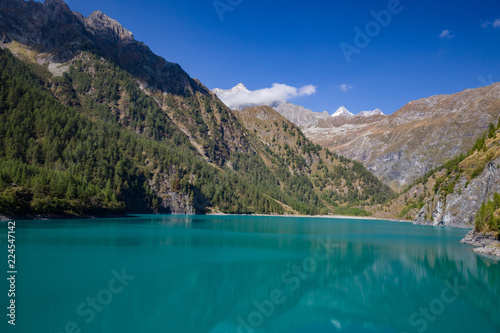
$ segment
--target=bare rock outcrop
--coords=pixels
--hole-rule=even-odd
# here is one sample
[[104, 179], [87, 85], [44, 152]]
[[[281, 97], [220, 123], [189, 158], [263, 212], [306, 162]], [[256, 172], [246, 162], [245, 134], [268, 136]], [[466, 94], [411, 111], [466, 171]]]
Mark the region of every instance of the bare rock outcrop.
[[467, 244], [474, 246], [474, 252], [481, 254], [490, 255], [500, 257], [500, 242], [493, 234], [476, 232], [475, 230], [471, 230], [465, 237], [461, 242]]
[[500, 164], [500, 157], [495, 160], [491, 161], [480, 175], [469, 182], [464, 174], [456, 184], [453, 192], [445, 196], [441, 195], [437, 195], [431, 202], [427, 202], [424, 207], [420, 210], [416, 218], [415, 223], [420, 224], [430, 224], [438, 226], [445, 226], [470, 228], [474, 226], [474, 220], [477, 212], [481, 206], [481, 204], [491, 198], [495, 192], [500, 193], [500, 170], [498, 167]]

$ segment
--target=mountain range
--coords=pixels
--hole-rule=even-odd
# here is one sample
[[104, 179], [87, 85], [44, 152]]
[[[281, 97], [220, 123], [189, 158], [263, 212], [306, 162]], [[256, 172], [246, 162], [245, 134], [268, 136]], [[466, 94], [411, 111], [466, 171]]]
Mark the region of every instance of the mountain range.
[[410, 102], [389, 116], [377, 113], [369, 117], [353, 117], [342, 110], [341, 116], [324, 120], [314, 126], [304, 130], [305, 135], [313, 141], [338, 153], [361, 162], [380, 179], [395, 190], [400, 190], [432, 169], [469, 150], [477, 139], [483, 134], [491, 122], [496, 123], [500, 110], [500, 82], [487, 87], [466, 90], [455, 94], [434, 96]]
[[310, 142], [298, 127], [270, 108], [251, 109], [244, 112], [232, 111], [199, 81], [190, 77], [180, 66], [154, 54], [147, 45], [136, 40], [131, 32], [103, 13], [96, 10], [87, 17], [72, 11], [62, 0], [47, 0], [43, 3], [20, 0], [0, 0], [0, 88], [0, 216], [78, 216], [116, 214], [131, 212], [200, 213], [214, 212], [233, 213], [304, 214], [335, 213], [368, 215], [366, 211], [354, 205], [382, 203], [395, 193], [359, 164]]
[[[233, 105], [229, 104], [228, 106], [235, 110], [240, 111], [247, 107], [266, 105], [271, 107], [302, 130], [316, 126], [323, 121], [333, 117], [341, 116], [346, 117], [354, 116], [354, 115], [343, 106], [331, 115], [326, 111], [318, 113], [299, 105], [293, 104], [284, 100], [277, 100], [261, 104], [257, 103], [253, 103]], [[216, 94], [223, 102], [231, 97], [242, 95], [247, 95], [251, 93], [251, 91], [247, 89], [243, 83], [239, 83], [235, 87], [228, 89], [215, 88], [211, 91]], [[372, 111], [363, 111], [355, 116], [367, 117], [385, 114], [378, 108]]]
[[[314, 126], [320, 121], [330, 117], [329, 113], [325, 111], [322, 113], [317, 113], [298, 105], [296, 105], [284, 100], [276, 100], [261, 104], [256, 103], [240, 104], [235, 105], [229, 104], [228, 106], [235, 110], [240, 111], [247, 107], [266, 105], [272, 108], [297, 126], [302, 129]], [[215, 88], [211, 90], [223, 101], [229, 101], [231, 96], [232, 97], [251, 94], [252, 92], [246, 88], [243, 83], [239, 83], [235, 87], [228, 89]]]
[[[338, 153], [362, 162], [371, 171], [400, 194], [383, 204], [370, 205], [362, 207], [381, 218], [412, 220], [416, 223], [468, 228], [475, 227], [463, 241], [478, 247], [474, 250], [481, 253], [499, 255], [497, 236], [500, 228], [500, 153], [498, 149], [500, 133], [500, 82], [489, 86], [466, 90], [455, 94], [435, 96], [410, 102], [392, 115], [386, 115], [378, 109], [371, 111], [364, 111], [354, 115], [343, 106], [336, 110], [331, 116], [314, 112], [287, 102], [278, 102], [270, 106], [301, 128], [309, 139]], [[215, 89], [214, 93], [224, 96], [249, 92], [234, 88], [229, 90]], [[245, 87], [241, 83], [236, 87]], [[239, 112], [245, 113], [247, 108]]]
[[[302, 129], [305, 135], [314, 142], [337, 153], [360, 162], [386, 184], [398, 191], [422, 176], [430, 170], [467, 151], [482, 134], [491, 122], [495, 122], [499, 114], [500, 98], [500, 83], [485, 87], [466, 90], [457, 94], [433, 96], [410, 102], [391, 115], [385, 115], [379, 108], [372, 111], [363, 111], [355, 115], [350, 112], [343, 106], [339, 108], [329, 117], [326, 112], [318, 113], [287, 102], [276, 102], [270, 106]], [[250, 92], [240, 84], [234, 88], [227, 90], [213, 89], [216, 94], [223, 96]]]

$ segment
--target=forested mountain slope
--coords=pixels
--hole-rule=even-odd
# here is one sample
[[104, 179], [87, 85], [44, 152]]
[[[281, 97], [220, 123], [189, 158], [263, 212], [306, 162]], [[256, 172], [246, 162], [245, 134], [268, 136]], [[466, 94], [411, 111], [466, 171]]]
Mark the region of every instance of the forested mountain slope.
[[266, 151], [264, 139], [255, 133], [250, 121], [244, 122], [198, 81], [189, 77], [179, 65], [170, 63], [155, 55], [117, 22], [99, 12], [94, 12], [87, 18], [71, 11], [61, 0], [48, 0], [44, 4], [19, 0], [2, 0], [0, 4], [1, 62], [0, 135], [0, 214], [14, 216], [63, 214], [72, 215], [120, 214], [126, 212], [155, 212], [191, 213], [219, 212], [232, 213], [296, 213], [311, 214], [332, 212], [339, 205], [345, 206], [351, 201], [382, 202], [391, 192], [360, 165], [346, 160], [339, 162], [346, 171], [337, 174], [323, 172], [322, 183], [340, 183], [343, 193], [325, 197], [325, 186], [318, 186], [306, 154], [317, 163], [328, 158], [341, 161], [341, 157], [331, 156], [302, 137], [302, 144], [315, 151], [304, 153], [295, 148], [287, 152], [287, 159], [280, 158], [279, 163], [269, 163], [271, 154]]
[[[302, 132], [298, 127], [268, 106], [256, 106], [235, 112], [241, 121], [260, 140], [254, 145], [260, 148], [260, 155], [271, 170], [276, 170], [278, 175], [294, 175], [297, 181], [310, 188], [314, 188], [314, 191], [321, 200], [315, 198], [309, 198], [318, 205], [323, 201], [329, 208], [324, 211], [342, 214], [364, 214], [352, 206], [381, 203], [387, 200], [393, 193], [389, 187], [381, 183], [378, 179], [365, 169], [361, 163], [350, 160], [312, 143]], [[291, 180], [288, 176], [282, 176], [286, 183]], [[293, 186], [289, 188], [294, 192]]]

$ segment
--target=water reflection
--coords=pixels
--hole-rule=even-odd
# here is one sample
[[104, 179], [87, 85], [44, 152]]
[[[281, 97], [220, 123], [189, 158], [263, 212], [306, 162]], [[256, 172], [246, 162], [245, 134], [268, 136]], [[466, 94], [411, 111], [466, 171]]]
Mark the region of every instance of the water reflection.
[[[441, 229], [378, 221], [356, 221], [307, 218], [303, 219], [264, 217], [232, 217], [141, 216], [129, 220], [59, 223], [33, 228], [28, 224], [22, 227], [26, 254], [26, 270], [38, 271], [44, 256], [51, 258], [52, 267], [61, 273], [56, 278], [67, 281], [54, 288], [54, 274], [27, 276], [24, 296], [34, 310], [29, 316], [41, 329], [57, 331], [61, 316], [82, 321], [73, 310], [87, 295], [95, 294], [108, 279], [110, 267], [127, 267], [137, 278], [94, 322], [82, 325], [90, 332], [378, 332], [416, 332], [425, 326], [425, 332], [450, 332], [467, 331], [500, 332], [499, 299], [500, 273], [498, 261], [475, 255], [467, 246], [457, 242], [467, 231], [451, 229]], [[46, 311], [41, 310], [46, 299], [34, 298], [29, 289], [45, 288], [47, 294], [56, 294]], [[451, 286], [463, 286], [452, 302], [447, 302], [454, 294]], [[75, 290], [75, 284], [81, 285], [81, 291]]]

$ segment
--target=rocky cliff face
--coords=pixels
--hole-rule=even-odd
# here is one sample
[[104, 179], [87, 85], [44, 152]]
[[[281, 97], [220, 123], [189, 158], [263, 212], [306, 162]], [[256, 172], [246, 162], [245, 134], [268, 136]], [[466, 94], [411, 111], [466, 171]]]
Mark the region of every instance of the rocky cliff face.
[[456, 94], [435, 96], [411, 102], [390, 116], [377, 115], [369, 117], [337, 117], [320, 122], [315, 126], [303, 131], [312, 141], [350, 158], [360, 161], [379, 178], [394, 189], [399, 190], [427, 172], [470, 148], [478, 137], [484, 133], [491, 121], [496, 123], [500, 110], [500, 82], [487, 87], [466, 90]]
[[476, 232], [475, 230], [471, 230], [461, 242], [461, 243], [465, 243], [474, 246], [474, 252], [481, 254], [500, 257], [500, 243], [497, 238], [493, 233], [484, 233]]
[[474, 226], [474, 219], [482, 203], [491, 198], [495, 192], [500, 193], [500, 157], [488, 163], [483, 172], [478, 176], [470, 181], [466, 175], [460, 176], [454, 188], [453, 192], [446, 195], [438, 195], [428, 202], [421, 209], [417, 215], [415, 221], [418, 224], [431, 224], [437, 226], [464, 227], [470, 228]]
[[134, 42], [134, 37], [132, 33], [128, 30], [123, 27], [119, 22], [110, 18], [106, 15], [99, 11], [93, 11], [87, 19], [79, 15], [80, 21], [83, 22], [87, 31], [91, 31], [93, 35], [101, 39], [110, 39], [113, 43], [117, 44], [130, 42]]

